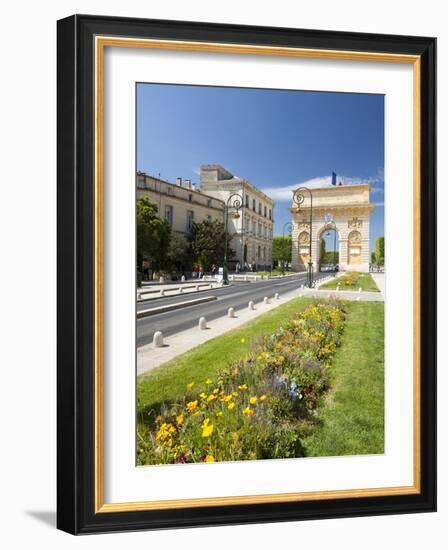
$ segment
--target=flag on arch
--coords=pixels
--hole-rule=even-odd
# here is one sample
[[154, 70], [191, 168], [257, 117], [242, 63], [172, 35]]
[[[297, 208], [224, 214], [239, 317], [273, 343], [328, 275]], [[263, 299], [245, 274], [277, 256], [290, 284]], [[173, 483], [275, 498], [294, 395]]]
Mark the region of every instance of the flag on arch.
[[332, 179], [331, 184], [335, 186], [336, 186], [336, 180], [337, 176], [335, 172], [333, 170], [332, 175]]

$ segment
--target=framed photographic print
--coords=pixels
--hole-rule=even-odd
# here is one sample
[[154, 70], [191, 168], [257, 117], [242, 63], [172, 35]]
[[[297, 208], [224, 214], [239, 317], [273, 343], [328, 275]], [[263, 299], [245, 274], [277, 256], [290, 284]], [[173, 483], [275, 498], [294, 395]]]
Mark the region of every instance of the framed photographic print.
[[431, 38], [75, 15], [58, 23], [58, 527], [72, 534], [433, 511], [436, 505], [435, 402], [436, 398], [435, 39]]

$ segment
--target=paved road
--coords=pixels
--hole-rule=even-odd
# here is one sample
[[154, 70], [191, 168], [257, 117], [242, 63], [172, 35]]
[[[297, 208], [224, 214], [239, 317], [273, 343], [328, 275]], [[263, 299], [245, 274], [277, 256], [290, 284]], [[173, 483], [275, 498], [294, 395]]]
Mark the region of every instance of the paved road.
[[[229, 307], [233, 307], [237, 310], [247, 307], [249, 301], [252, 300], [256, 303], [262, 301], [265, 296], [272, 297], [277, 291], [280, 295], [297, 288], [306, 281], [306, 274], [297, 274], [299, 275], [276, 279], [266, 280], [248, 283], [237, 283], [226, 288], [195, 293], [162, 298], [149, 302], [137, 304], [138, 310], [194, 299], [199, 296], [210, 295], [218, 296], [217, 300], [155, 315], [137, 320], [137, 347], [151, 343], [155, 330], [161, 330], [166, 337], [197, 325], [200, 316], [205, 316], [209, 321], [226, 315]], [[326, 275], [324, 274], [314, 274], [315, 280]]]

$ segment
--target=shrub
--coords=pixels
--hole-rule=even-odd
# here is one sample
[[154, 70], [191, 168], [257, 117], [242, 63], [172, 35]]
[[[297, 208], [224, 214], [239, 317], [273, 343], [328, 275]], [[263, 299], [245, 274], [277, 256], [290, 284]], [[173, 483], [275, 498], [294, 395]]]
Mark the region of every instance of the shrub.
[[314, 423], [315, 409], [320, 398], [328, 388], [328, 369], [341, 338], [345, 317], [343, 306], [336, 300], [316, 302], [298, 313], [275, 333], [262, 339], [256, 348], [256, 352], [242, 361], [235, 362], [200, 384], [192, 381], [187, 384], [184, 398], [169, 406], [162, 407], [161, 414], [155, 418], [148, 434], [138, 434], [139, 464], [228, 461], [251, 459], [282, 458], [303, 456], [302, 434], [310, 432], [310, 424]]

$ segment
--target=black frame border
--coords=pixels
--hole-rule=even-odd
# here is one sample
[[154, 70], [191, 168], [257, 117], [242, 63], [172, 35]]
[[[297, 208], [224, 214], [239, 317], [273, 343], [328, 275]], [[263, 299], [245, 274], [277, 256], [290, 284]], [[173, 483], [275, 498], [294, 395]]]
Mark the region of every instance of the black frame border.
[[[57, 22], [57, 96], [57, 179], [58, 283], [57, 306], [58, 325], [57, 348], [57, 433], [58, 439], [57, 472], [57, 528], [73, 534], [301, 520], [436, 511], [436, 166], [436, 38], [233, 25], [81, 15], [74, 15]], [[421, 292], [421, 494], [311, 501], [237, 505], [148, 511], [95, 513], [94, 444], [95, 395], [94, 386], [94, 298], [95, 238], [94, 178], [95, 154], [94, 99], [94, 39], [96, 35], [213, 42], [414, 55], [421, 56]]]

